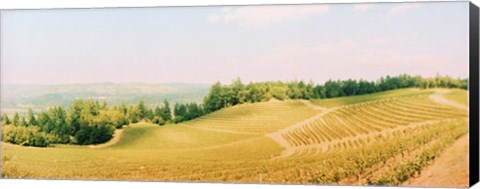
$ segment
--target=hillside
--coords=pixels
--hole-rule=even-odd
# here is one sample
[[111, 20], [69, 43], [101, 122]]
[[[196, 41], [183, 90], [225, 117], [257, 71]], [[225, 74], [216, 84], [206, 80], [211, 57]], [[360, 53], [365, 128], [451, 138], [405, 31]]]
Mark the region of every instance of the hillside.
[[173, 103], [201, 102], [203, 98], [208, 92], [209, 85], [205, 84], [183, 84], [179, 83], [161, 84], [133, 83], [98, 83], [94, 84], [73, 84], [51, 85], [28, 85], [12, 84], [2, 85], [2, 110], [7, 113], [11, 113], [15, 111], [26, 112], [27, 108], [31, 107], [36, 111], [42, 111], [51, 106], [68, 106], [76, 99], [89, 99], [104, 100], [111, 105], [116, 105], [123, 101], [127, 104], [134, 104], [141, 100], [145, 101], [146, 105], [151, 106], [161, 105], [164, 99], [167, 99]]
[[466, 93], [453, 90], [431, 90], [403, 89], [398, 90], [359, 96], [310, 101], [300, 100], [272, 101], [250, 104], [249, 103], [226, 108], [195, 120], [173, 125], [159, 126], [151, 124], [134, 124], [125, 128], [116, 144], [100, 148], [93, 148], [86, 146], [57, 145], [53, 148], [42, 148], [24, 147], [2, 143], [3, 157], [3, 169], [5, 177], [22, 178], [55, 178], [145, 180], [223, 182], [288, 183], [354, 184], [376, 184], [399, 185], [414, 175], [419, 168], [424, 167], [459, 137], [467, 133], [467, 111], [445, 102], [463, 103]]

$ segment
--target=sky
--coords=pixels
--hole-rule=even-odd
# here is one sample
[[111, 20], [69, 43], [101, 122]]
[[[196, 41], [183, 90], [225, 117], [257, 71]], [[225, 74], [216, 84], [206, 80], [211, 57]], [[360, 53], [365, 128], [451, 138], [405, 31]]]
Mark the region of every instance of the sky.
[[437, 74], [464, 78], [468, 78], [468, 2], [426, 2], [422, 3], [332, 4], [259, 6], [166, 7], [146, 8], [70, 9], [42, 10], [12, 10], [1, 12], [1, 82], [5, 84], [61, 84], [109, 82], [120, 83], [140, 82], [147, 83], [202, 83], [209, 84], [219, 81], [226, 84], [239, 76], [244, 82], [305, 80], [322, 83], [330, 79], [360, 79], [375, 80], [387, 75], [396, 75], [404, 73], [429, 77]]

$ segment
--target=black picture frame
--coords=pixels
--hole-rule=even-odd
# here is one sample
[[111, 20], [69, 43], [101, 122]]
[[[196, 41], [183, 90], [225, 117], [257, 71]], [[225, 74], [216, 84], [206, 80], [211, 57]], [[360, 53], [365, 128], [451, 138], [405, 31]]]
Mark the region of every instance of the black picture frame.
[[480, 175], [479, 174], [479, 147], [479, 134], [480, 136], [479, 127], [479, 8], [474, 4], [470, 1], [469, 10], [469, 32], [470, 42], [469, 47], [470, 65], [469, 98], [469, 106], [470, 104], [469, 113], [469, 127], [470, 141], [469, 145], [470, 151], [469, 156], [470, 169], [469, 173], [470, 179], [470, 187], [476, 184], [479, 180]]

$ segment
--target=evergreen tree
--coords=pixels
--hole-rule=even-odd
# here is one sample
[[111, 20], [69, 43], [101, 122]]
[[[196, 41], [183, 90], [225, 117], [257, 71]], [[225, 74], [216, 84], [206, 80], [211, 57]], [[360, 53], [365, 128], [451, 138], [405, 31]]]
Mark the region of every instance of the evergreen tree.
[[18, 112], [15, 112], [12, 120], [12, 124], [15, 126], [18, 126], [20, 123], [20, 118]]
[[10, 125], [11, 123], [11, 122], [7, 114], [5, 112], [2, 116], [2, 125]]
[[67, 117], [68, 117], [68, 134], [72, 136], [80, 129], [82, 123], [86, 121], [84, 119], [82, 122], [82, 113], [84, 110], [83, 104], [84, 106], [84, 104], [82, 100], [75, 100], [72, 104], [70, 108], [70, 110]]
[[170, 121], [172, 118], [172, 114], [171, 109], [169, 103], [167, 99], [164, 99], [164, 107], [162, 109], [161, 115], [160, 115], [164, 121]]
[[151, 121], [152, 119], [153, 121], [154, 115], [153, 110], [151, 109], [147, 109], [145, 113], [145, 118]]
[[138, 111], [138, 119], [140, 119], [140, 120], [145, 118], [147, 113], [147, 109], [146, 108], [143, 100], [140, 100], [138, 103], [137, 107]]
[[21, 117], [20, 121], [19, 126], [28, 126], [28, 124], [25, 118], [26, 117]]
[[28, 121], [28, 125], [33, 126], [37, 126], [38, 124], [33, 112], [32, 108], [29, 108], [28, 111], [27, 115]]
[[156, 106], [154, 111], [154, 115], [160, 117], [162, 117], [163, 110], [157, 106]]
[[41, 131], [50, 132], [50, 129], [51, 121], [50, 117], [47, 112], [40, 112], [37, 119], [38, 125], [39, 126]]
[[119, 106], [119, 108], [118, 108], [121, 113], [125, 116], [127, 115], [128, 110], [126, 104], [125, 106], [125, 102], [122, 101]]

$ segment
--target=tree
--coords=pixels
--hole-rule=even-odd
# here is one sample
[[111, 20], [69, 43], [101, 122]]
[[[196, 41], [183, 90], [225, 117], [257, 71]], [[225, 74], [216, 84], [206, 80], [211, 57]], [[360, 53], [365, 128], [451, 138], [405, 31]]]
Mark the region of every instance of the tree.
[[51, 123], [52, 123], [50, 132], [59, 136], [60, 138], [60, 143], [69, 143], [69, 132], [67, 122], [67, 114], [65, 110], [61, 107], [52, 107], [54, 108], [50, 108], [48, 112], [51, 119]]
[[50, 117], [47, 112], [40, 112], [37, 119], [38, 125], [41, 131], [49, 132], [51, 129], [51, 121]]
[[11, 122], [6, 113], [5, 112], [2, 116], [2, 125], [10, 125], [11, 123]]
[[358, 92], [359, 88], [356, 80], [348, 79], [350, 80], [343, 81], [343, 85], [344, 91], [345, 96], [349, 96], [356, 95]]
[[139, 111], [137, 108], [131, 105], [128, 108], [127, 118], [129, 119], [130, 123], [136, 123], [140, 120]]
[[305, 99], [309, 99], [313, 98], [314, 94], [313, 90], [314, 86], [314, 84], [311, 80], [305, 87], [304, 89], [303, 98]]
[[153, 121], [154, 115], [153, 110], [151, 109], [147, 109], [145, 116], [145, 118], [151, 121], [152, 119]]
[[172, 114], [171, 109], [169, 103], [167, 99], [164, 99], [164, 106], [161, 110], [161, 114], [160, 115], [164, 121], [170, 121], [172, 118]]
[[28, 125], [33, 126], [37, 126], [38, 124], [36, 119], [35, 118], [32, 108], [29, 108], [28, 111], [27, 115], [28, 121]]
[[180, 116], [185, 116], [187, 111], [186, 106], [184, 104], [180, 104], [176, 103], [174, 107], [174, 113], [175, 117]]
[[251, 102], [252, 103], [257, 102], [261, 102], [264, 97], [266, 91], [264, 86], [260, 85], [261, 84], [250, 83], [246, 86], [246, 90], [248, 91], [247, 100], [247, 102]]
[[19, 126], [28, 126], [28, 124], [25, 118], [26, 117], [21, 117], [20, 121]]
[[20, 124], [20, 120], [18, 112], [15, 112], [12, 120], [12, 124], [15, 126], [18, 126]]
[[313, 98], [320, 99], [326, 98], [326, 94], [325, 89], [322, 85], [316, 85], [313, 89]]
[[238, 77], [234, 80], [233, 80], [229, 87], [230, 89], [230, 97], [229, 102], [231, 105], [235, 105], [241, 103], [241, 100], [242, 96], [241, 91], [243, 91], [245, 87], [241, 80]]
[[82, 125], [82, 126], [78, 132], [76, 133], [74, 137], [77, 143], [83, 145], [93, 144], [97, 144], [106, 142], [112, 138], [113, 134], [114, 128], [107, 125], [105, 125], [100, 122], [98, 122], [94, 121], [86, 125]]
[[125, 102], [122, 101], [119, 106], [118, 108], [121, 113], [125, 116], [127, 115], [128, 110], [126, 104], [125, 106]]
[[289, 96], [287, 94], [289, 89], [285, 86], [279, 85], [274, 85], [275, 86], [272, 86], [271, 94], [272, 92], [272, 97], [277, 99], [280, 100], [284, 100], [289, 99]]
[[84, 106], [83, 108], [84, 102], [81, 100], [75, 100], [72, 104], [70, 108], [70, 110], [67, 117], [68, 117], [68, 134], [72, 136], [78, 131], [83, 123], [87, 121], [86, 120], [82, 120], [82, 113], [84, 110]]
[[[205, 110], [208, 112], [213, 112], [220, 109], [224, 107], [224, 102], [222, 98], [222, 86], [220, 82], [216, 82], [215, 84], [211, 86], [208, 94], [204, 99]], [[174, 115], [177, 116], [177, 114]]]
[[147, 113], [147, 109], [146, 108], [143, 100], [140, 100], [137, 105], [138, 113], [138, 119], [141, 119], [139, 120], [146, 118]]
[[324, 84], [325, 94], [325, 95], [327, 98], [331, 98], [343, 96], [343, 91], [341, 86], [339, 82], [335, 81], [329, 80]]
[[360, 80], [358, 84], [358, 94], [368, 94], [373, 93], [377, 91], [377, 87], [375, 83], [374, 82], [370, 82], [365, 80]]
[[191, 103], [186, 105], [186, 111], [183, 117], [186, 120], [190, 120], [194, 119], [203, 115], [203, 113], [202, 109], [198, 104], [194, 103]]
[[157, 116], [161, 117], [163, 112], [162, 113], [162, 109], [157, 106], [156, 106], [154, 110], [154, 115]]
[[128, 124], [128, 120], [126, 118], [120, 111], [116, 110], [103, 110], [101, 111], [100, 111], [98, 116], [94, 118], [91, 122], [100, 125], [102, 125], [118, 129], [123, 127], [124, 125]]
[[293, 81], [287, 84], [288, 88], [288, 89], [287, 93], [290, 99], [298, 99], [302, 98], [303, 94], [302, 93], [301, 87], [298, 85], [301, 84], [297, 81]]

